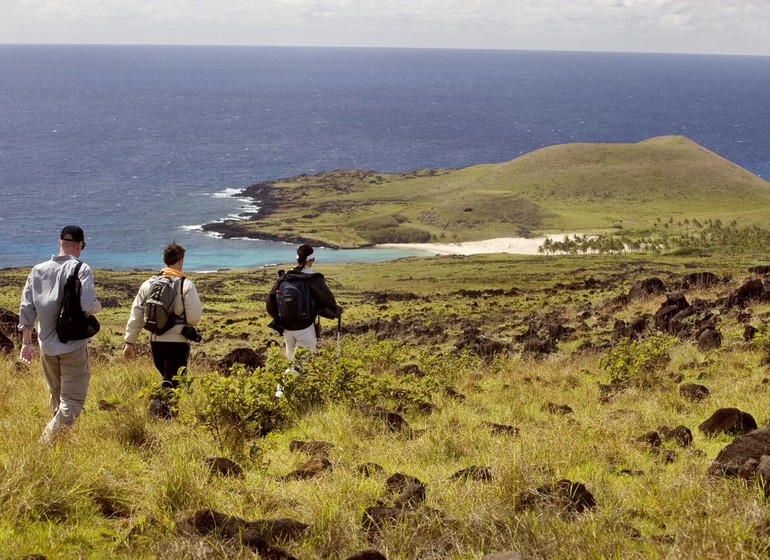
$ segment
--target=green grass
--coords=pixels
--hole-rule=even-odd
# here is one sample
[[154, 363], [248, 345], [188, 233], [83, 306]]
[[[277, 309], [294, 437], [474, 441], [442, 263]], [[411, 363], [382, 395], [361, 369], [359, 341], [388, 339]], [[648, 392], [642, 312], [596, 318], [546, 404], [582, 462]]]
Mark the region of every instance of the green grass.
[[[736, 309], [718, 311], [723, 347], [702, 353], [690, 339], [677, 341], [651, 386], [632, 386], [605, 403], [598, 388], [612, 376], [600, 363], [611, 347], [613, 322], [656, 312], [662, 295], [621, 305], [617, 300], [635, 280], [656, 276], [672, 287], [686, 273], [706, 269], [730, 280], [712, 288], [687, 291], [686, 298], [716, 302], [748, 278], [747, 267], [763, 261], [738, 255], [718, 257], [570, 256], [544, 257], [493, 255], [475, 257], [442, 257], [360, 265], [327, 265], [322, 268], [345, 308], [343, 324], [348, 327], [381, 324], [378, 332], [344, 335], [338, 362], [332, 322], [326, 322], [321, 352], [312, 362], [318, 385], [301, 388], [317, 404], [287, 403], [285, 422], [267, 437], [251, 436], [235, 444], [212, 433], [200, 416], [211, 396], [199, 384], [227, 351], [240, 346], [262, 349], [279, 340], [269, 329], [261, 298], [272, 282], [273, 268], [192, 275], [204, 301], [203, 344], [195, 346], [190, 369], [193, 383], [180, 402], [181, 419], [167, 423], [147, 418], [147, 390], [158, 381], [145, 341], [139, 345], [139, 359], [127, 365], [120, 355], [120, 338], [135, 290], [147, 273], [95, 271], [99, 296], [111, 302], [102, 315], [103, 328], [92, 344], [93, 376], [86, 409], [69, 435], [51, 448], [36, 441], [48, 418], [46, 390], [37, 361], [27, 369], [12, 355], [0, 355], [0, 550], [12, 558], [41, 553], [50, 558], [248, 558], [254, 553], [210, 536], [189, 536], [179, 524], [203, 507], [248, 519], [288, 517], [311, 525], [306, 535], [280, 544], [298, 558], [346, 558], [357, 550], [375, 547], [393, 560], [421, 558], [477, 559], [493, 551], [514, 550], [533, 558], [760, 558], [770, 549], [766, 502], [753, 485], [706, 476], [711, 461], [732, 438], [707, 438], [696, 429], [717, 407], [737, 407], [752, 414], [761, 426], [770, 422], [764, 347], [742, 342], [744, 318]], [[490, 360], [454, 349], [469, 328], [508, 344], [529, 325], [553, 319], [577, 329], [551, 355], [537, 359], [522, 354], [520, 344]], [[383, 496], [386, 477], [396, 471], [416, 477], [427, 484], [426, 503], [371, 537], [361, 527], [363, 511]], [[592, 511], [572, 516], [542, 504], [525, 511], [515, 508], [523, 493], [562, 478], [584, 483], [599, 505]], [[633, 442], [635, 438], [662, 425], [690, 427], [695, 439], [688, 449], [666, 444], [677, 456], [671, 464]], [[292, 439], [329, 441], [331, 468], [310, 481], [282, 479], [310, 457], [288, 449]], [[402, 413], [415, 434], [387, 431], [382, 424], [348, 408], [354, 391], [363, 399]], [[26, 270], [0, 270], [0, 307], [16, 309]], [[210, 477], [205, 459], [222, 454], [237, 460], [245, 470], [243, 478]], [[679, 397], [677, 377], [707, 385], [712, 396], [698, 404]], [[474, 465], [488, 467], [494, 475], [490, 482], [448, 480], [454, 472]], [[743, 310], [760, 327], [770, 312], [770, 304], [755, 301]], [[280, 346], [270, 351], [271, 365], [256, 376], [269, 376], [284, 367]], [[517, 427], [518, 436], [492, 434], [484, 421]], [[361, 464], [378, 462], [385, 471], [368, 478], [358, 473]], [[547, 411], [547, 404], [568, 405], [575, 411], [567, 416]], [[336, 386], [330, 381], [344, 369], [351, 382]], [[443, 392], [447, 384], [466, 397], [461, 401]], [[431, 413], [415, 405], [428, 400]]]

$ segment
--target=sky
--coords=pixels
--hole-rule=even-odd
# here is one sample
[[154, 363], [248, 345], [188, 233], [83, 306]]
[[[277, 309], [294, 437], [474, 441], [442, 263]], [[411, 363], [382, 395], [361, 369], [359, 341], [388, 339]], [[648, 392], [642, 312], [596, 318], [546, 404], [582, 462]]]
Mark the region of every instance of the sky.
[[163, 44], [321, 46], [443, 48], [736, 54], [770, 56], [770, 0], [0, 0], [0, 43], [41, 44]]

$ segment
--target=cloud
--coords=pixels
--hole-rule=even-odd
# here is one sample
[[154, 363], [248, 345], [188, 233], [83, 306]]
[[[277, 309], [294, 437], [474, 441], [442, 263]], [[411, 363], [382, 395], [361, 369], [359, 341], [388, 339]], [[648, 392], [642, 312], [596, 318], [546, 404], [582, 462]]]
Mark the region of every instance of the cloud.
[[508, 48], [578, 48], [624, 50], [624, 44], [699, 44], [714, 48], [718, 43], [754, 39], [754, 50], [764, 45], [764, 54], [770, 54], [770, 46], [764, 37], [770, 30], [770, 5], [764, 0], [570, 0], [353, 0], [132, 0], [2, 0], [4, 27], [0, 28], [0, 41], [40, 42], [45, 36], [90, 42], [101, 37], [114, 37], [113, 42], [185, 42], [255, 44], [315, 44]]

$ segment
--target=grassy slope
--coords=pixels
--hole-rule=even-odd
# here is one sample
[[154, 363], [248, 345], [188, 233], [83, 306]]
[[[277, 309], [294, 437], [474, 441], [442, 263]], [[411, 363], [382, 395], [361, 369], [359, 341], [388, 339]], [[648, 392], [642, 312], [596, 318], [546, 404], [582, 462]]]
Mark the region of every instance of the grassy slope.
[[738, 220], [739, 224], [769, 225], [770, 184], [685, 138], [668, 135], [633, 144], [570, 144], [547, 147], [505, 163], [478, 165], [455, 170], [426, 170], [402, 175], [355, 171], [340, 171], [276, 182], [269, 187], [270, 203], [254, 221], [227, 224], [231, 234], [313, 240], [328, 245], [348, 247], [382, 241], [377, 235], [421, 232], [434, 241], [464, 241], [521, 235], [525, 232], [600, 232], [623, 226], [626, 231], [645, 230], [658, 218]]
[[[525, 359], [517, 351], [488, 363], [448, 359], [419, 361], [422, 370], [454, 386], [467, 397], [464, 402], [433, 394], [434, 412], [403, 411], [411, 426], [426, 432], [414, 438], [388, 432], [334, 402], [299, 416], [294, 424], [260, 442], [267, 449], [257, 462], [242, 461], [245, 479], [210, 479], [203, 460], [224, 453], [206, 431], [195, 425], [195, 402], [183, 401], [183, 422], [148, 421], [141, 391], [157, 379], [144, 344], [139, 359], [128, 366], [120, 357], [120, 336], [134, 292], [146, 273], [95, 271], [100, 295], [108, 304], [102, 316], [104, 328], [93, 343], [94, 374], [88, 404], [70, 437], [50, 450], [35, 443], [48, 415], [44, 385], [37, 362], [29, 369], [0, 354], [0, 550], [14, 558], [41, 552], [50, 558], [241, 558], [254, 557], [211, 538], [185, 538], [174, 526], [200, 508], [209, 507], [248, 519], [288, 517], [312, 524], [307, 537], [284, 544], [298, 559], [343, 558], [372, 545], [393, 560], [447, 558], [477, 560], [485, 553], [514, 549], [532, 558], [630, 558], [762, 558], [770, 545], [766, 527], [767, 507], [754, 488], [740, 482], [709, 479], [705, 473], [711, 460], [730, 438], [707, 438], [695, 428], [719, 406], [735, 406], [752, 413], [760, 424], [767, 424], [770, 406], [761, 354], [741, 342], [746, 313], [761, 321], [769, 311], [767, 302], [722, 314], [719, 325], [726, 342], [721, 350], [704, 354], [687, 341], [676, 346], [671, 362], [661, 374], [708, 385], [713, 395], [701, 404], [681, 400], [675, 379], [650, 390], [632, 389], [601, 405], [597, 385], [608, 380], [598, 363], [601, 352], [575, 352], [578, 342], [607, 340], [614, 321], [656, 311], [660, 296], [622, 306], [612, 303], [635, 280], [656, 275], [671, 283], [684, 272], [708, 270], [734, 279], [709, 290], [689, 290], [686, 297], [713, 301], [741, 284], [749, 261], [634, 257], [524, 257], [502, 256], [419, 258], [372, 265], [324, 265], [323, 269], [346, 309], [346, 326], [379, 318], [387, 322], [416, 321], [444, 326], [447, 335], [430, 341], [407, 332], [391, 342], [346, 334], [343, 340], [343, 357], [360, 361], [357, 371], [393, 376], [421, 350], [431, 353], [452, 342], [464, 319], [498, 340], [508, 340], [534, 319], [553, 313], [572, 323], [588, 312], [577, 340], [563, 342], [556, 354], [540, 360]], [[209, 372], [212, 363], [232, 347], [262, 348], [276, 337], [264, 328], [267, 319], [260, 301], [272, 278], [273, 269], [194, 275], [204, 301], [205, 317], [201, 329], [206, 339], [192, 363], [192, 375]], [[385, 475], [367, 479], [356, 473], [358, 464], [378, 461], [388, 473], [403, 472], [428, 482], [427, 508], [370, 542], [360, 525], [362, 510], [381, 496]], [[600, 504], [592, 513], [571, 517], [543, 506], [527, 513], [513, 510], [517, 494], [563, 477], [584, 482]], [[291, 439], [329, 441], [334, 469], [311, 481], [283, 481], [279, 478], [308, 458], [287, 450]], [[634, 438], [661, 425], [691, 427], [695, 438], [691, 448], [670, 447], [677, 455], [670, 465], [633, 442]], [[26, 270], [0, 270], [0, 307], [15, 309]], [[494, 475], [492, 482], [447, 482], [452, 473], [472, 465], [489, 465]], [[517, 426], [519, 437], [494, 436], [479, 427], [484, 420]], [[547, 403], [567, 404], [576, 412], [566, 417], [546, 412]], [[124, 510], [112, 518], [103, 513], [104, 502]], [[100, 399], [118, 406], [117, 411], [98, 408]], [[460, 290], [481, 290], [473, 296]]]

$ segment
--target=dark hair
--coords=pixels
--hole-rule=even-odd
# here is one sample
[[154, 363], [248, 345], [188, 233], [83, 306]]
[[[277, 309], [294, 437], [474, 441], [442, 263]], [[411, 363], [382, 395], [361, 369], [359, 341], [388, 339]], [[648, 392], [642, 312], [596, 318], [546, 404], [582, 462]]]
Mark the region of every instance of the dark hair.
[[297, 249], [297, 261], [299, 265], [304, 265], [307, 261], [309, 257], [313, 254], [313, 249], [310, 245], [306, 244], [301, 244]]
[[164, 250], [163, 257], [163, 262], [168, 266], [175, 264], [184, 258], [185, 254], [185, 249], [179, 245], [175, 242], [171, 242]]

